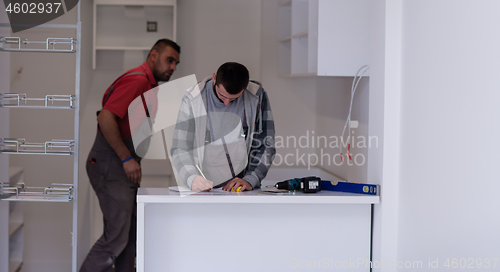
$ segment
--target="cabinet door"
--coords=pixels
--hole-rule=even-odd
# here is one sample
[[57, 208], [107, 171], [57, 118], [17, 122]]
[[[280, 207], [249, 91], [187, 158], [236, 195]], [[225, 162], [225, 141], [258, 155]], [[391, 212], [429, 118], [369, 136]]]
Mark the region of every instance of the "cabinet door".
[[357, 71], [361, 66], [369, 64], [370, 20], [370, 4], [369, 0], [319, 0], [318, 11], [318, 21], [317, 74], [321, 76], [354, 76]]
[[370, 16], [370, 0], [286, 0], [279, 3], [278, 13], [279, 45], [279, 74], [290, 76], [308, 76], [312, 75], [325, 76], [353, 76], [361, 66], [368, 64], [369, 58], [369, 38], [370, 28], [369, 24]]

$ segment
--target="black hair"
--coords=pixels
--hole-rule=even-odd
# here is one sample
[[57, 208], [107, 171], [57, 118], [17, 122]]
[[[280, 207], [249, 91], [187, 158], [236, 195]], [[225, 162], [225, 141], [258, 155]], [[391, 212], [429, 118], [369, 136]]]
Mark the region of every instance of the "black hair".
[[179, 45], [173, 41], [169, 39], [161, 39], [157, 41], [151, 49], [148, 55], [148, 59], [153, 50], [155, 50], [160, 54], [161, 54], [166, 46], [170, 46], [180, 54], [181, 53], [181, 49]]
[[227, 62], [220, 66], [217, 71], [216, 76], [216, 85], [222, 84], [222, 85], [228, 93], [234, 95], [239, 93], [244, 90], [247, 86], [249, 82], [249, 72], [247, 68], [243, 65], [235, 62]]

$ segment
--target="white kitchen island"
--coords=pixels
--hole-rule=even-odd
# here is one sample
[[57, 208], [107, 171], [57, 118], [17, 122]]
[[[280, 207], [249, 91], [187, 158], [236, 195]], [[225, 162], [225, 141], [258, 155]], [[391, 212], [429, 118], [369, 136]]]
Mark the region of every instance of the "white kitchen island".
[[324, 191], [314, 194], [299, 193], [279, 195], [262, 194], [257, 190], [238, 193], [219, 193], [196, 195], [182, 195], [164, 188], [140, 188], [137, 199], [137, 272], [173, 271], [177, 272], [186, 271], [311, 271], [324, 270], [369, 271], [372, 221], [372, 205], [379, 202], [378, 196], [352, 194]]

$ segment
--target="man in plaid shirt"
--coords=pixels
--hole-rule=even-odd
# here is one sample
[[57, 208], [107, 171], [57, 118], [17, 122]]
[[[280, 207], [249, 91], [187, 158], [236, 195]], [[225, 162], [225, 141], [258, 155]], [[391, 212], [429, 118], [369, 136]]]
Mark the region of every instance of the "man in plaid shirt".
[[219, 67], [217, 73], [205, 79], [191, 89], [187, 91], [182, 100], [173, 137], [171, 152], [173, 164], [183, 184], [195, 191], [205, 191], [221, 187], [226, 191], [235, 190], [239, 191], [257, 189], [269, 170], [276, 152], [274, 143], [275, 133], [274, 121], [267, 93], [258, 82], [249, 80], [249, 73], [246, 67], [239, 63], [229, 62]]

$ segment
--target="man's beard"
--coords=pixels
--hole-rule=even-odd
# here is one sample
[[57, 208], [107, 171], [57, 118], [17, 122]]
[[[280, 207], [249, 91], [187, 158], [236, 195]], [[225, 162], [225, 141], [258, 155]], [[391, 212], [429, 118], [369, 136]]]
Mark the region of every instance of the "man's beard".
[[152, 74], [154, 74], [155, 79], [157, 82], [164, 81], [169, 81], [170, 77], [171, 76], [164, 74], [166, 73], [160, 73], [156, 71]]
[[159, 72], [159, 69], [158, 69], [155, 64], [154, 70], [153, 68], [153, 73], [154, 77], [157, 82], [164, 81], [169, 81], [169, 80], [171, 76], [167, 75], [166, 73], [170, 71], [167, 71], [164, 73]]

